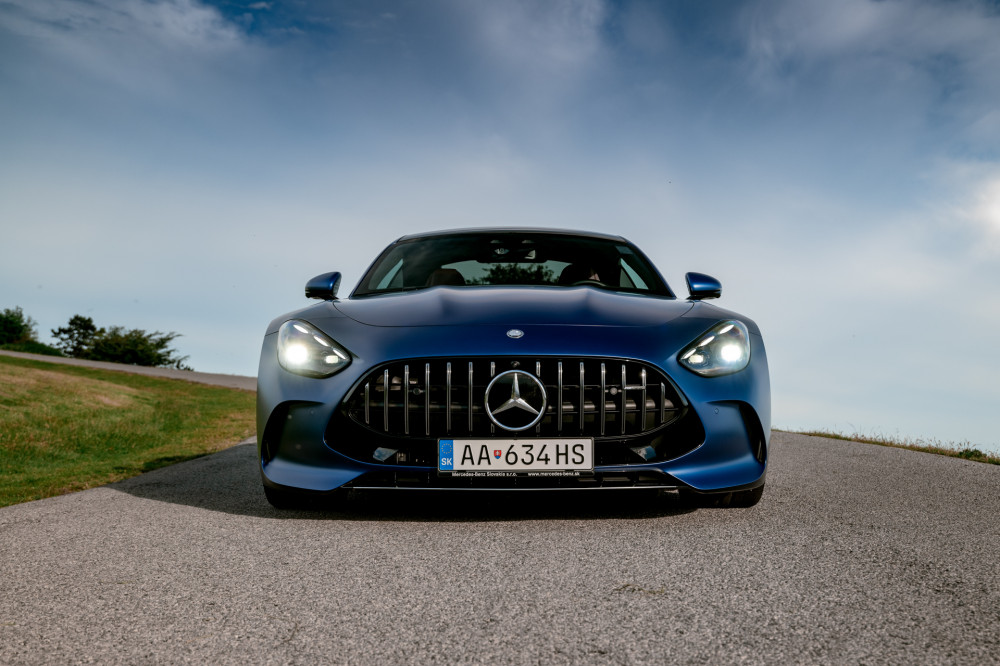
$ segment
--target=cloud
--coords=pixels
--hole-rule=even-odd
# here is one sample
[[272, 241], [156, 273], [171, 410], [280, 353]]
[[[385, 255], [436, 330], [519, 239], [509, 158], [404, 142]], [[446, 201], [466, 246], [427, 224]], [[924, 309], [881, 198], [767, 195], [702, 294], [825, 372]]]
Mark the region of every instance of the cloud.
[[80, 43], [109, 40], [108, 49], [113, 49], [124, 43], [141, 53], [151, 48], [161, 48], [172, 51], [189, 50], [204, 52], [224, 50], [241, 41], [239, 31], [212, 8], [194, 0], [159, 0], [148, 2], [131, 2], [119, 0], [95, 0], [91, 2], [64, 2], [60, 0], [8, 0], [3, 7], [3, 25], [11, 31], [43, 41], [49, 47], [69, 50]]
[[483, 39], [482, 43], [496, 61], [505, 61], [524, 73], [536, 68], [546, 72], [567, 74], [585, 68], [600, 53], [602, 46], [600, 31], [608, 11], [601, 0], [558, 0], [550, 3], [519, 2], [511, 3], [481, 3], [472, 15], [476, 33]]
[[995, 7], [983, 2], [940, 2], [933, 0], [848, 0], [834, 4], [813, 0], [764, 0], [749, 5], [744, 20], [747, 30], [747, 49], [749, 55], [773, 66], [776, 74], [796, 60], [806, 65], [843, 60], [847, 65], [884, 57], [899, 63], [921, 64], [942, 56], [952, 56], [962, 64], [976, 70], [985, 62], [992, 62], [1000, 53], [1000, 47], [994, 38], [1000, 17]]
[[1000, 235], [1000, 174], [995, 174], [982, 184], [974, 195], [973, 206], [970, 215], [971, 219], [981, 224], [995, 241]]
[[960, 160], [946, 160], [934, 170], [928, 180], [933, 183], [933, 198], [937, 224], [943, 234], [964, 238], [969, 258], [978, 262], [995, 262], [1000, 255], [1000, 162]]
[[673, 45], [674, 39], [671, 29], [661, 12], [659, 7], [652, 2], [639, 2], [626, 3], [621, 9], [617, 21], [627, 44], [633, 48], [650, 56], [662, 55], [667, 49]]
[[0, 30], [9, 34], [0, 52], [23, 59], [30, 53], [36, 62], [56, 71], [68, 69], [103, 84], [135, 94], [177, 99], [191, 83], [203, 80], [205, 63], [229, 57], [247, 44], [243, 33], [214, 9], [194, 0], [163, 0], [136, 2], [117, 0], [94, 0], [90, 2], [67, 2], [60, 0], [11, 0], [0, 5]]
[[[1000, 102], [1000, 39], [1000, 12], [994, 4], [980, 1], [940, 2], [933, 0], [848, 0], [832, 3], [816, 0], [767, 0], [749, 5], [741, 20], [749, 75], [762, 92], [782, 94], [806, 90], [829, 91], [820, 98], [836, 106], [859, 105], [866, 113], [893, 114], [904, 124], [914, 113], [913, 104], [923, 123], [947, 125], [963, 132], [966, 142], [989, 140], [989, 146], [977, 145], [977, 149], [1000, 150], [1000, 135], [985, 130], [998, 127], [995, 110]], [[866, 92], [868, 99], [856, 97]]]
[[[468, 2], [464, 0], [446, 0], [427, 5], [419, 16], [400, 11], [397, 20], [378, 26], [379, 34], [389, 28], [397, 37], [399, 71], [419, 76], [425, 92], [453, 102], [466, 121], [491, 126], [503, 125], [530, 133], [534, 126], [544, 132], [567, 104], [579, 103], [579, 97], [595, 79], [605, 74], [610, 57], [604, 33], [610, 10], [604, 0], [557, 0], [541, 3], [522, 0], [511, 2]], [[466, 113], [481, 114], [474, 119]], [[390, 82], [395, 72], [388, 72]]]

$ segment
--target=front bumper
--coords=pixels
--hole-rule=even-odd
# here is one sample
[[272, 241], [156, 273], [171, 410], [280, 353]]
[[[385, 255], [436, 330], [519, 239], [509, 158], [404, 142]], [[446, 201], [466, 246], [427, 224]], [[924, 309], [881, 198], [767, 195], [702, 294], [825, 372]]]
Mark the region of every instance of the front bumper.
[[[751, 488], [763, 483], [766, 470], [770, 429], [769, 388], [763, 346], [759, 344], [750, 367], [731, 377], [707, 379], [695, 376], [678, 366], [659, 365], [665, 378], [680, 377], [685, 383], [676, 387], [685, 404], [685, 415], [659, 431], [655, 455], [646, 458], [635, 452], [641, 433], [620, 437], [595, 438], [595, 471], [571, 477], [457, 477], [439, 473], [436, 466], [436, 437], [401, 438], [372, 432], [350, 416], [350, 397], [378, 367], [356, 362], [335, 377], [319, 380], [292, 375], [266, 359], [273, 350], [273, 335], [265, 339], [258, 390], [258, 449], [263, 482], [268, 487], [325, 493], [341, 488], [477, 489], [496, 490], [650, 488], [686, 489], [702, 492], [726, 492]], [[397, 452], [385, 460], [372, 459], [371, 452], [380, 448]]]

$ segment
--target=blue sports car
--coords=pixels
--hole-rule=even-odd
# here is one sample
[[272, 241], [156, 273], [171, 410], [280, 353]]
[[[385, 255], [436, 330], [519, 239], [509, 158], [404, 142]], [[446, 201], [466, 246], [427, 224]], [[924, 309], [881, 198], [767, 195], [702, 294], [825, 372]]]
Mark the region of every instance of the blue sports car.
[[752, 320], [704, 301], [721, 296], [721, 283], [704, 274], [687, 273], [688, 298], [679, 300], [643, 252], [622, 237], [570, 231], [499, 228], [426, 233], [402, 237], [383, 251], [348, 298], [338, 298], [339, 272], [320, 275], [306, 283], [305, 296], [322, 301], [272, 320], [264, 337], [258, 374], [257, 425], [260, 468], [266, 497], [277, 508], [292, 508], [312, 498], [335, 495], [351, 489], [547, 490], [552, 489], [670, 489], [716, 504], [747, 507], [756, 504], [763, 493], [770, 437], [770, 393], [767, 361], [760, 330]]

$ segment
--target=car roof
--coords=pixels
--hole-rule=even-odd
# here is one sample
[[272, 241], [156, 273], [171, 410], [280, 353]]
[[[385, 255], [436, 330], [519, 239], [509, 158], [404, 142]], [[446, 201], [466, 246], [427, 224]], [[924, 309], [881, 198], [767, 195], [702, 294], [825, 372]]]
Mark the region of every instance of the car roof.
[[405, 235], [399, 238], [396, 242], [432, 237], [471, 234], [482, 235], [527, 233], [572, 236], [608, 240], [629, 243], [626, 239], [620, 236], [596, 232], [551, 228], [521, 227], [481, 227], [477, 228], [466, 228], [431, 231]]

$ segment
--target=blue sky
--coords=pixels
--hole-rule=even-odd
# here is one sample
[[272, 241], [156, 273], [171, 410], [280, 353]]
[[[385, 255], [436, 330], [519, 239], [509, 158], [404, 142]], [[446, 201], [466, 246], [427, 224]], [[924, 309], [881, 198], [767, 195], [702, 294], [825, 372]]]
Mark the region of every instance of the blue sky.
[[79, 312], [98, 323], [183, 333], [174, 344], [197, 370], [254, 374], [263, 327], [272, 317], [301, 305], [304, 281], [320, 272], [340, 269], [349, 288], [381, 247], [405, 232], [490, 225], [552, 226], [620, 233], [641, 246], [678, 291], [688, 270], [713, 274], [724, 282], [722, 305], [754, 317], [769, 344], [776, 425], [964, 441], [1000, 451], [1000, 344], [1000, 7], [990, 2], [760, 0], [752, 2], [309, 2], [161, 0], [0, 0], [0, 307], [20, 306], [39, 323], [41, 338]]

